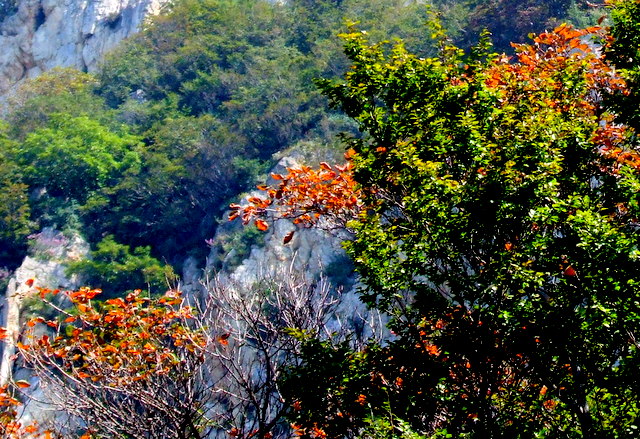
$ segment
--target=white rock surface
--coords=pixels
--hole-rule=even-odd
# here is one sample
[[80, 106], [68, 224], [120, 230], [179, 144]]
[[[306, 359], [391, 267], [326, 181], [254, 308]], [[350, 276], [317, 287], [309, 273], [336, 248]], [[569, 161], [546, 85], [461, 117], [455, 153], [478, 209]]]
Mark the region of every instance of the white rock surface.
[[[218, 274], [229, 278], [232, 284], [249, 287], [261, 278], [276, 278], [283, 273], [298, 273], [312, 283], [323, 277], [328, 278], [329, 283], [335, 280], [330, 269], [342, 271], [341, 277], [348, 272], [350, 267], [337, 267], [336, 264], [351, 264], [341, 244], [344, 240], [349, 238], [348, 233], [344, 231], [335, 231], [329, 232], [316, 228], [298, 227], [288, 220], [272, 221], [265, 235], [263, 245], [253, 245], [249, 255], [236, 267], [223, 267], [223, 272]], [[351, 273], [350, 279], [339, 279], [343, 281], [347, 281], [348, 285], [337, 285], [339, 298], [332, 320], [328, 322], [330, 329], [337, 331], [345, 328], [351, 331], [355, 337], [365, 339], [369, 337], [383, 338], [389, 335], [384, 328], [387, 318], [369, 311], [359, 297], [357, 291], [357, 279], [355, 273]], [[299, 165], [294, 157], [283, 157], [271, 173], [286, 173], [285, 168]], [[294, 230], [293, 238], [285, 245], [284, 238]], [[212, 261], [216, 259], [216, 252], [214, 248], [208, 260]], [[204, 270], [209, 273], [214, 272], [211, 263]], [[251, 196], [262, 196], [256, 192]], [[218, 230], [225, 233], [224, 227]], [[268, 181], [272, 184], [276, 181]]]
[[0, 326], [6, 327], [7, 333], [0, 362], [0, 385], [5, 384], [10, 377], [13, 364], [13, 356], [15, 352], [15, 345], [20, 333], [20, 322], [21, 310], [24, 299], [36, 293], [36, 287], [56, 289], [74, 289], [79, 287], [77, 276], [69, 276], [65, 273], [68, 262], [82, 260], [89, 252], [90, 248], [87, 242], [78, 235], [68, 237], [57, 231], [50, 229], [45, 229], [32, 239], [31, 255], [26, 257], [21, 265], [10, 279], [6, 294], [2, 302], [2, 313], [0, 321]]
[[24, 78], [33, 77], [56, 66], [71, 67], [90, 72], [95, 70], [101, 57], [123, 39], [139, 30], [144, 20], [148, 15], [158, 13], [169, 0], [21, 0], [16, 14], [7, 18], [0, 26], [0, 94], [4, 93]]

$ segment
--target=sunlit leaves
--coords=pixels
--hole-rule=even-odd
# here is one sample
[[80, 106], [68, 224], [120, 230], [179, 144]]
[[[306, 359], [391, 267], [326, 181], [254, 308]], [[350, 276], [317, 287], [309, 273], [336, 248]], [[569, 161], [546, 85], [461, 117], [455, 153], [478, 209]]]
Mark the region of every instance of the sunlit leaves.
[[[444, 433], [477, 437], [596, 437], [609, 431], [607, 413], [612, 412], [622, 431], [633, 426], [634, 409], [624, 414], [596, 401], [601, 392], [618, 399], [637, 384], [631, 377], [639, 362], [634, 334], [640, 331], [638, 239], [640, 161], [634, 133], [606, 105], [606, 95], [627, 95], [630, 86], [602, 56], [600, 44], [608, 40], [605, 30], [597, 27], [579, 30], [563, 25], [535, 37], [531, 44], [514, 45], [517, 56], [512, 59], [477, 48], [470, 57], [447, 45], [439, 58], [421, 59], [397, 45], [391, 49], [368, 43], [361, 32], [345, 33], [346, 51], [353, 64], [342, 82], [319, 82], [326, 95], [358, 123], [366, 136], [350, 139], [347, 145], [355, 151], [350, 167], [362, 200], [361, 214], [349, 222], [355, 238], [345, 244], [366, 286], [360, 293], [368, 305], [389, 312], [397, 339], [391, 344], [397, 358], [402, 350], [415, 352], [400, 361], [400, 369], [416, 373], [413, 385], [399, 393], [392, 410], [424, 434]], [[294, 415], [304, 429], [321, 419], [334, 426], [333, 414]], [[328, 385], [314, 391], [324, 398], [340, 400], [342, 389]], [[293, 394], [305, 408], [318, 402], [303, 392]], [[323, 370], [308, 357], [305, 373]], [[342, 366], [348, 380], [356, 380], [356, 374]], [[273, 197], [266, 208], [273, 209], [280, 199]], [[381, 372], [383, 365], [375, 364], [371, 373]], [[425, 406], [435, 410], [427, 416]], [[344, 431], [358, 424], [356, 419]]]
[[[73, 312], [65, 311], [60, 321], [47, 321], [40, 317], [29, 322], [30, 326], [44, 324], [56, 330], [53, 336], [46, 334], [21, 347], [21, 353], [27, 362], [36, 362], [58, 368], [70, 377], [90, 380], [106, 386], [125, 387], [135, 381], [152, 379], [154, 374], [166, 374], [180, 364], [177, 353], [183, 349], [193, 352], [201, 348], [204, 342], [202, 335], [187, 326], [192, 314], [191, 308], [181, 306], [182, 300], [174, 291], [158, 299], [148, 299], [138, 289], [123, 298], [110, 299], [100, 303], [93, 300], [102, 291], [86, 288], [65, 293], [74, 305]], [[47, 295], [49, 290], [42, 290]]]
[[[258, 189], [265, 193], [265, 198], [254, 196], [248, 197], [245, 205], [231, 204], [232, 213], [228, 216], [230, 220], [240, 217], [245, 225], [253, 220], [260, 231], [268, 230], [267, 220], [283, 218], [291, 219], [293, 223], [308, 226], [320, 224], [324, 227], [344, 227], [347, 221], [354, 218], [362, 207], [361, 196], [351, 174], [351, 163], [333, 166], [323, 162], [317, 170], [307, 166], [294, 167], [287, 169], [287, 175], [274, 174], [270, 175], [277, 183], [271, 187], [259, 184]], [[284, 240], [290, 241], [292, 234]]]

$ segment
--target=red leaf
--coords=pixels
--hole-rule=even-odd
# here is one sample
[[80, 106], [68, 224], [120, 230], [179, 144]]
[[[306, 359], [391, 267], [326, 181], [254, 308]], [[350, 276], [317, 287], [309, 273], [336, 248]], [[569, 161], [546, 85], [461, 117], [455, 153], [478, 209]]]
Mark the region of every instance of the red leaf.
[[292, 230], [285, 236], [283, 240], [283, 244], [288, 244], [292, 239], [295, 233], [295, 230]]
[[221, 344], [225, 346], [227, 346], [229, 342], [228, 341], [230, 335], [228, 332], [227, 334], [223, 334], [217, 338], [217, 341]]

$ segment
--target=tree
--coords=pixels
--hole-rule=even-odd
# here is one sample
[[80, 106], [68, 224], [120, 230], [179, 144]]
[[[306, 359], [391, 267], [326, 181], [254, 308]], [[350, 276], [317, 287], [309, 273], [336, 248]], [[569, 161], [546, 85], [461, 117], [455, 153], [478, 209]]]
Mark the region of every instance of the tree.
[[8, 128], [4, 125], [0, 125], [0, 160], [2, 164], [0, 172], [0, 265], [16, 265], [25, 252], [25, 240], [31, 231], [33, 226], [30, 216], [31, 211], [28, 200], [28, 186], [24, 182], [20, 168], [11, 159], [11, 152], [16, 145], [4, 134]]
[[[288, 408], [281, 395], [279, 378], [287, 368], [296, 365], [301, 342], [297, 335], [337, 337], [327, 326], [337, 301], [329, 284], [320, 279], [313, 283], [289, 270], [280, 270], [249, 286], [217, 279], [208, 283], [204, 294], [183, 298], [179, 292], [172, 290], [157, 298], [146, 298], [139, 289], [124, 296], [99, 301], [101, 291], [88, 288], [65, 292], [37, 289], [43, 301], [58, 312], [51, 321], [39, 316], [28, 321], [17, 346], [21, 364], [32, 371], [42, 391], [41, 404], [48, 403], [57, 413], [53, 425], [41, 425], [65, 437], [74, 436], [101, 438], [111, 437], [197, 439], [207, 437], [233, 437], [243, 439], [289, 438], [290, 430], [282, 415]], [[8, 426], [18, 432], [25, 428], [35, 432], [37, 427], [23, 426], [15, 405], [19, 404], [10, 390], [0, 388], [0, 428]], [[19, 380], [14, 387], [28, 387], [28, 383]], [[66, 300], [52, 300], [57, 294], [63, 294]], [[69, 302], [71, 306], [61, 307], [56, 304]]]
[[206, 332], [211, 339], [207, 352], [209, 376], [215, 401], [211, 409], [211, 416], [229, 436], [241, 439], [255, 439], [290, 438], [290, 429], [283, 415], [290, 409], [282, 396], [280, 385], [284, 372], [298, 365], [302, 337], [311, 336], [323, 339], [344, 337], [344, 330], [338, 325], [329, 325], [338, 302], [330, 285], [322, 278], [315, 283], [287, 268], [263, 276], [251, 286], [216, 280], [208, 286], [208, 293], [200, 307], [200, 320], [206, 324]]
[[118, 174], [128, 168], [139, 166], [139, 156], [136, 149], [139, 145], [139, 139], [131, 135], [114, 133], [100, 123], [85, 116], [74, 117], [64, 114], [50, 115], [49, 125], [28, 134], [23, 143], [16, 150], [15, 159], [25, 170], [25, 178], [32, 187], [44, 187], [50, 195], [84, 202], [92, 192], [113, 183]]
[[[602, 28], [577, 30], [563, 24], [551, 32], [539, 34], [530, 45], [516, 45], [516, 60], [490, 53], [486, 40], [466, 55], [443, 38], [439, 57], [423, 59], [407, 52], [402, 45], [369, 44], [355, 28], [345, 35], [346, 52], [353, 65], [342, 82], [319, 81], [320, 86], [333, 103], [357, 121], [367, 136], [348, 140], [353, 177], [362, 198], [361, 212], [348, 223], [354, 239], [344, 243], [365, 285], [360, 294], [370, 307], [389, 313], [396, 338], [380, 348], [374, 345], [360, 353], [318, 344], [304, 354], [305, 365], [291, 372], [288, 400], [303, 408], [292, 413], [303, 437], [356, 437], [368, 423], [374, 427], [384, 420], [397, 432], [407, 426], [428, 437], [628, 437], [634, 429], [638, 413], [637, 382], [639, 316], [638, 201], [640, 158], [632, 129], [620, 123], [604, 104], [606, 94], [628, 95], [627, 85], [593, 46], [595, 39], [604, 37]], [[260, 215], [280, 199], [276, 194], [310, 186], [286, 179], [279, 186], [265, 189], [272, 200], [254, 200], [243, 212]], [[310, 393], [303, 388], [305, 375], [323, 384]], [[323, 368], [322, 358], [336, 358], [337, 369]], [[351, 416], [357, 403], [366, 408], [366, 415]]]
[[533, 32], [537, 33], [547, 29], [551, 29], [567, 19], [567, 13], [570, 6], [575, 2], [570, 0], [522, 1], [507, 0], [489, 1], [472, 1], [469, 13], [467, 31], [464, 35], [467, 45], [484, 29], [488, 29], [492, 35], [492, 39], [499, 51], [511, 51], [510, 43], [515, 42], [521, 43], [526, 41], [529, 34]]
[[176, 276], [171, 266], [164, 264], [151, 256], [149, 247], [137, 247], [132, 250], [129, 246], [116, 242], [111, 234], [98, 243], [95, 250], [91, 251], [89, 259], [71, 262], [68, 268], [68, 273], [79, 274], [85, 283], [102, 289], [106, 292], [105, 296], [111, 297], [133, 289], [144, 288], [151, 294], [158, 294], [166, 289], [166, 285], [174, 283]]
[[50, 121], [50, 115], [62, 113], [72, 117], [86, 116], [96, 120], [105, 125], [115, 126], [113, 115], [108, 112], [103, 101], [93, 91], [98, 81], [91, 75], [74, 69], [56, 67], [36, 77], [25, 80], [8, 99], [8, 113], [2, 117], [9, 123], [9, 134], [13, 138], [22, 142], [27, 134], [41, 128], [45, 128]]
[[638, 65], [640, 58], [640, 24], [637, 18], [640, 11], [640, 6], [637, 2], [626, 0], [612, 0], [608, 3], [613, 5], [611, 17], [614, 24], [610, 32], [611, 39], [606, 47], [606, 59], [614, 65], [629, 84], [628, 93], [615, 93], [610, 98], [610, 103], [622, 121], [632, 127], [637, 131], [640, 127], [640, 115], [638, 111], [640, 76]]
[[85, 430], [93, 437], [174, 438], [199, 438], [204, 436], [208, 428], [206, 414], [206, 383], [202, 379], [203, 351], [205, 340], [199, 331], [191, 329], [189, 322], [193, 317], [191, 308], [183, 306], [179, 293], [170, 292], [158, 299], [143, 298], [140, 290], [133, 291], [125, 297], [110, 299], [100, 303], [94, 300], [102, 291], [84, 288], [66, 294], [73, 304], [73, 309], [63, 311], [45, 297], [59, 292], [40, 289], [39, 294], [61, 313], [58, 319], [47, 321], [40, 316], [28, 322], [29, 328], [41, 325], [46, 329], [43, 336], [27, 332], [25, 336], [26, 343], [18, 343], [20, 356], [33, 370], [52, 405], [72, 417], [73, 424], [66, 426], [57, 426], [62, 433], [73, 434], [78, 430]]

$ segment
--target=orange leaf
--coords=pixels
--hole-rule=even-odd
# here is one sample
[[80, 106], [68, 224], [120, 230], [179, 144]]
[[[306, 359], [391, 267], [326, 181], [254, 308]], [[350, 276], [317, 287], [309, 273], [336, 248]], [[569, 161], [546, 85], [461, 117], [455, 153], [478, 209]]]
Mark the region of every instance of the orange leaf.
[[345, 159], [349, 160], [355, 156], [356, 155], [356, 151], [355, 150], [351, 148], [352, 149], [347, 150], [344, 155], [345, 157]]
[[283, 239], [283, 244], [288, 244], [292, 239], [295, 233], [295, 230], [291, 230]]
[[19, 380], [15, 382], [15, 385], [20, 388], [29, 388], [30, 386], [29, 382], [28, 382], [24, 380]]
[[257, 228], [261, 231], [266, 231], [268, 228], [269, 227], [267, 223], [263, 220], [259, 219], [258, 218], [255, 222]]
[[217, 339], [217, 341], [221, 344], [226, 346], [229, 343], [228, 340], [230, 336], [230, 334], [229, 333], [221, 335]]

